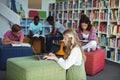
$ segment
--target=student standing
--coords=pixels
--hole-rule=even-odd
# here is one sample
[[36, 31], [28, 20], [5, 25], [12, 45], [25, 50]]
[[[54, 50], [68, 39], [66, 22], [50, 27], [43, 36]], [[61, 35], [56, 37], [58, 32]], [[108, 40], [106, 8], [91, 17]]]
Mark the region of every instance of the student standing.
[[97, 44], [96, 37], [97, 39], [96, 34], [96, 30], [93, 26], [92, 28], [91, 21], [89, 20], [89, 16], [88, 18], [87, 16], [83, 14], [81, 17], [81, 19], [79, 21], [79, 26], [77, 31], [78, 33], [79, 39], [80, 39], [82, 43], [82, 47], [83, 49], [88, 51], [89, 52], [91, 50], [96, 50], [97, 46]]
[[67, 29], [60, 23], [56, 21], [55, 22], [53, 16], [49, 16], [47, 17], [47, 21], [52, 27], [52, 32], [46, 36], [46, 47], [48, 52], [52, 51], [51, 50], [53, 40], [58, 40], [63, 39], [63, 36], [62, 33], [65, 32], [63, 31]]
[[52, 53], [51, 52], [48, 56], [44, 56], [44, 58], [51, 59], [55, 61], [63, 68], [67, 70], [67, 74], [66, 79], [69, 80], [86, 80], [86, 75], [84, 63], [86, 58], [82, 49], [81, 44], [77, 35], [76, 32], [71, 29], [66, 30], [63, 34], [63, 38], [64, 36], [63, 40], [66, 48], [65, 47], [65, 51], [64, 58], [58, 58]]
[[4, 34], [2, 42], [3, 45], [12, 44], [19, 44], [23, 42], [24, 37], [24, 33], [22, 32], [22, 28], [17, 24], [13, 24], [11, 28], [11, 30], [9, 30]]

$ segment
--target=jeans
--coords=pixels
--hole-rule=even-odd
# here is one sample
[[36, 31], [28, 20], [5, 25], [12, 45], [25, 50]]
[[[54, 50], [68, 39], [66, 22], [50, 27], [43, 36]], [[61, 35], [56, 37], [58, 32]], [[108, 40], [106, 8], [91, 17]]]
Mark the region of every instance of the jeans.
[[63, 39], [63, 35], [53, 35], [48, 37], [47, 35], [46, 40], [46, 50], [49, 52], [54, 52], [51, 50], [53, 45], [53, 40], [59, 40]]

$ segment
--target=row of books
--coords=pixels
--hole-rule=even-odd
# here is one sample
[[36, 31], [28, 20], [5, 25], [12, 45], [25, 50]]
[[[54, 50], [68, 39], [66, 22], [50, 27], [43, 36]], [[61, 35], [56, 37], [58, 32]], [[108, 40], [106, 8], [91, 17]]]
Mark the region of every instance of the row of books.
[[116, 61], [120, 61], [120, 51], [119, 49], [116, 55], [115, 54], [115, 50], [111, 49], [112, 50], [108, 50], [107, 53], [107, 58], [114, 61], [115, 59], [115, 55], [116, 57]]
[[107, 39], [106, 35], [102, 34], [99, 39], [99, 42], [101, 46], [106, 46], [107, 44]]
[[109, 17], [110, 20], [117, 20], [118, 18], [118, 9], [112, 9], [114, 10], [110, 10]]
[[[75, 19], [79, 19], [78, 11], [76, 11], [73, 13], [72, 11], [68, 12], [65, 11], [64, 13], [64, 17], [62, 18], [67, 19], [72, 19], [70, 18]], [[81, 14], [81, 13], [80, 12], [80, 14]]]
[[104, 8], [113, 7], [111, 8], [115, 7], [113, 8], [118, 7], [119, 7], [119, 3], [118, 0], [70, 0], [72, 1], [67, 1], [63, 2], [55, 3], [50, 4], [49, 9], [50, 10], [55, 10], [53, 9], [57, 10], [68, 9], [78, 9], [91, 8]]
[[[93, 0], [93, 6], [95, 8], [107, 8], [109, 4], [108, 1], [109, 0]], [[92, 0], [89, 1], [91, 1], [90, 4], [92, 1]], [[92, 6], [90, 7], [91, 9], [92, 7]]]
[[113, 48], [117, 47], [117, 49], [120, 49], [120, 38], [117, 39], [117, 43], [116, 41], [116, 37], [112, 36], [112, 37], [107, 38], [105, 34], [102, 34], [100, 40], [99, 38], [100, 43], [99, 41], [100, 45], [105, 46], [107, 45], [108, 47]]
[[108, 59], [115, 60], [115, 50], [111, 50], [113, 49], [107, 51], [107, 56], [106, 56]]
[[20, 21], [20, 25], [26, 27], [24, 26], [29, 26], [32, 21], [32, 20], [25, 19]]
[[120, 38], [118, 38], [117, 41], [117, 48], [120, 49]]
[[107, 9], [99, 10], [95, 9], [97, 10], [92, 9], [94, 10], [88, 10], [84, 11], [80, 10], [82, 11], [77, 10], [72, 11], [74, 10], [64, 11], [51, 11], [51, 15], [53, 15], [54, 17], [54, 15], [58, 17], [56, 18], [63, 18], [61, 17], [66, 18], [68, 18], [70, 14], [71, 19], [73, 15], [73, 19], [78, 18], [80, 18], [81, 12], [82, 12], [82, 15], [85, 11], [86, 13], [86, 15], [92, 18], [90, 19], [93, 20], [101, 20], [102, 22], [102, 20], [106, 21], [104, 20], [108, 21], [108, 16], [110, 21], [113, 20], [111, 21], [115, 21], [119, 20], [120, 22], [120, 11], [119, 11], [116, 9], [111, 9], [109, 13], [108, 14], [108, 10]]
[[110, 24], [108, 27], [108, 34], [115, 35], [119, 34], [120, 32], [120, 25]]
[[114, 8], [119, 7], [119, 3], [118, 0], [110, 0], [110, 7]]
[[92, 14], [91, 12], [92, 16], [92, 18], [90, 19], [95, 20], [99, 20], [99, 10], [92, 10]]
[[120, 50], [118, 50], [117, 59], [119, 62], [120, 60]]
[[78, 11], [75, 11], [74, 13], [71, 11], [67, 12], [67, 11], [62, 12], [61, 10], [60, 12], [56, 11], [54, 14], [54, 12], [51, 14], [50, 12], [50, 16], [51, 15], [54, 15], [56, 19], [60, 19], [63, 18], [67, 20], [68, 18], [68, 20], [72, 19], [76, 20], [75, 19], [79, 20], [81, 13], [78, 13]]
[[[86, 10], [86, 16], [87, 14], [90, 18], [91, 13], [92, 15], [92, 20], [108, 20], [108, 10], [102, 10], [100, 13], [99, 10]], [[57, 16], [58, 14], [58, 18], [62, 18], [62, 13], [63, 15], [64, 20], [66, 18], [70, 18], [77, 19], [75, 18], [79, 19], [81, 14], [81, 12], [84, 13], [84, 11], [82, 12], [81, 10], [80, 12], [77, 10], [74, 11], [70, 10], [72, 11], [67, 12], [69, 11], [62, 11], [64, 12], [60, 11], [53, 12], [55, 11], [52, 12], [56, 14], [53, 14]], [[115, 17], [118, 17], [113, 15], [115, 20]], [[72, 16], [73, 16], [73, 17], [72, 18]]]
[[102, 11], [96, 10], [89, 10], [87, 11], [86, 9], [86, 11], [88, 15], [92, 14], [92, 20], [108, 20], [108, 10], [104, 9], [106, 10], [100, 10]]
[[120, 39], [118, 37], [117, 42], [116, 44], [116, 36], [113, 36], [107, 37], [106, 34], [101, 34], [99, 40], [100, 45], [102, 46], [106, 46], [106, 45], [111, 48], [115, 48], [117, 45], [118, 50], [120, 47]]
[[51, 13], [52, 16], [56, 16], [57, 20], [59, 18], [69, 19], [67, 18], [71, 19], [69, 18], [74, 19], [79, 19], [81, 14], [83, 14], [85, 12], [87, 13], [85, 14], [91, 18], [91, 20], [95, 21], [94, 20], [100, 21], [98, 20], [105, 21], [107, 22], [108, 20], [108, 16], [110, 21], [113, 20], [111, 21], [115, 21], [119, 20], [120, 22], [120, 11], [117, 9], [111, 9], [109, 13], [108, 10], [109, 9], [104, 9], [100, 10], [96, 9], [91, 10], [84, 10], [86, 11], [82, 10], [84, 11], [80, 10], [82, 11], [76, 10], [73, 11], [73, 10], [66, 11], [68, 10], [64, 11], [53, 11], [55, 10], [51, 11], [50, 15]]
[[99, 27], [99, 31], [105, 33], [107, 32], [107, 22], [103, 22], [105, 23], [100, 23]]
[[108, 10], [101, 10], [99, 14], [99, 20], [108, 20]]
[[115, 46], [116, 40], [116, 38], [112, 37], [114, 38], [107, 38], [107, 43], [109, 47], [113, 47], [113, 48], [117, 46]]

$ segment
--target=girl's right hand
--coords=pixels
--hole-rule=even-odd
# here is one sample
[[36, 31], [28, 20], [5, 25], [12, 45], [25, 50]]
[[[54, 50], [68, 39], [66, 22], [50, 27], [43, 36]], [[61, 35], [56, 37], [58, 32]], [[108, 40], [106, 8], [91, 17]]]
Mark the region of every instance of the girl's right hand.
[[58, 60], [58, 59], [55, 54], [51, 53], [49, 53], [49, 55], [44, 56], [43, 59], [48, 59], [53, 60], [57, 62]]

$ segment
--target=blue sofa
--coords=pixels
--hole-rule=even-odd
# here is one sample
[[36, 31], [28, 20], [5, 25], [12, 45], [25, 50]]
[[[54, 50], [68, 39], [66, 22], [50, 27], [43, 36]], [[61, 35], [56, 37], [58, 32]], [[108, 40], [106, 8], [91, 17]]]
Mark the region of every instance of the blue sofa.
[[7, 59], [10, 58], [18, 57], [27, 56], [32, 56], [33, 54], [32, 48], [30, 47], [21, 47], [23, 46], [18, 47], [14, 47], [10, 45], [0, 45], [0, 70], [6, 70]]
[[0, 38], [0, 47], [2, 44], [2, 38]]

